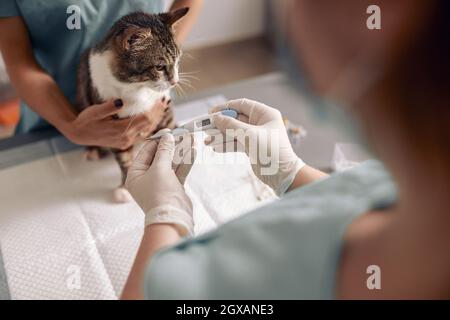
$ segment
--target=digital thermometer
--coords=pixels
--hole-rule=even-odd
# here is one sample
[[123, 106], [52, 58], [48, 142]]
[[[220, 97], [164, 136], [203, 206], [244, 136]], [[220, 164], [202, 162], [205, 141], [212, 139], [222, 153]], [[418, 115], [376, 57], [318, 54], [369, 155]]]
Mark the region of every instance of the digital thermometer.
[[[175, 136], [182, 135], [188, 133], [199, 131], [203, 131], [216, 128], [214, 124], [212, 119], [215, 115], [219, 114], [237, 119], [238, 115], [237, 111], [233, 109], [226, 109], [220, 111], [216, 113], [199, 116], [177, 128], [173, 129], [170, 133]], [[148, 138], [148, 139], [152, 140], [157, 139], [161, 137], [168, 132], [163, 132], [161, 133], [157, 133]]]

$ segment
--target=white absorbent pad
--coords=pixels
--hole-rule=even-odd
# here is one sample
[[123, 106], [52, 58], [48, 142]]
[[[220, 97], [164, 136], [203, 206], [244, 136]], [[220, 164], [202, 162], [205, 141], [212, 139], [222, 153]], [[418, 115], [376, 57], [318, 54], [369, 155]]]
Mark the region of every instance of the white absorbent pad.
[[[134, 259], [143, 231], [143, 213], [136, 203], [118, 204], [112, 202], [112, 190], [119, 184], [120, 178], [119, 168], [112, 157], [94, 162], [83, 161], [83, 150], [72, 151], [0, 170], [0, 244], [10, 295], [14, 299], [115, 299], [119, 297]], [[209, 147], [200, 152], [201, 156], [194, 165], [188, 178], [185, 187], [193, 203], [196, 234], [204, 232], [274, 197], [273, 193], [253, 175], [247, 158], [242, 154], [215, 155]]]
[[118, 297], [124, 284], [143, 231], [143, 214], [135, 203], [121, 204], [112, 204], [112, 188], [118, 184], [118, 169], [113, 159], [96, 162], [83, 162], [80, 150], [10, 168], [0, 172], [2, 205], [1, 203], [0, 241], [10, 294], [13, 299], [114, 299]]

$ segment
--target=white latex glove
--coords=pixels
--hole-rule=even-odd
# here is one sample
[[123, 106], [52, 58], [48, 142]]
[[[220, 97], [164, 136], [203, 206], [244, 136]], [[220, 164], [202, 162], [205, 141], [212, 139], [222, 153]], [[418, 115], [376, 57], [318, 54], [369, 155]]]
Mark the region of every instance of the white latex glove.
[[[213, 120], [217, 128], [225, 137], [221, 135], [212, 135], [211, 131], [207, 133], [211, 135], [206, 143], [212, 145], [215, 151], [219, 152], [238, 151], [243, 151], [249, 156], [253, 171], [260, 180], [271, 187], [279, 197], [284, 194], [292, 183], [297, 173], [305, 164], [295, 153], [292, 148], [281, 114], [278, 110], [258, 102], [246, 99], [240, 99], [229, 101], [224, 105], [212, 108], [209, 112], [214, 113], [221, 110], [229, 108], [235, 109], [241, 115], [236, 119], [221, 115], [214, 116]], [[227, 142], [231, 136], [234, 146]]]
[[[181, 236], [192, 235], [194, 228], [192, 203], [186, 194], [183, 186], [184, 182], [195, 159], [195, 150], [192, 143], [192, 135], [176, 146], [173, 135], [167, 134], [162, 136], [159, 142], [155, 141], [146, 142], [136, 157], [128, 172], [126, 183], [127, 188], [135, 200], [145, 213], [145, 226], [157, 223], [166, 223], [175, 225]], [[177, 154], [178, 163], [173, 163], [174, 158], [174, 154]]]

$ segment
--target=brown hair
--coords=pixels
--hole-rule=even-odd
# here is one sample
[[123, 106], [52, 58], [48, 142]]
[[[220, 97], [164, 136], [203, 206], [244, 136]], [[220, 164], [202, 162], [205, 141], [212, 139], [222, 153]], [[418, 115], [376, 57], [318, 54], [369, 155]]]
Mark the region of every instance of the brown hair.
[[396, 98], [403, 103], [401, 107], [388, 111], [407, 132], [408, 136], [413, 140], [418, 152], [426, 154], [431, 160], [440, 162], [444, 161], [444, 166], [450, 168], [450, 43], [449, 39], [450, 31], [450, 1], [444, 0], [436, 0], [433, 5], [432, 11], [426, 26], [418, 36], [416, 41], [412, 43], [394, 63], [386, 79], [389, 86], [395, 90]]

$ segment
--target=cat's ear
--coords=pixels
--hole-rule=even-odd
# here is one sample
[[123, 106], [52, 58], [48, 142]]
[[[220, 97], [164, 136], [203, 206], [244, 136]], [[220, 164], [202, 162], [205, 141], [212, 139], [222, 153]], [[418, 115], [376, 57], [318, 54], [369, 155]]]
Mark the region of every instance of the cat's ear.
[[138, 49], [146, 40], [152, 36], [151, 28], [143, 28], [135, 26], [128, 26], [122, 33], [118, 40], [118, 44], [123, 51], [127, 51], [131, 49]]
[[167, 25], [171, 26], [174, 24], [188, 13], [189, 9], [189, 7], [184, 7], [179, 9], [165, 13], [159, 14], [159, 17], [162, 22]]

